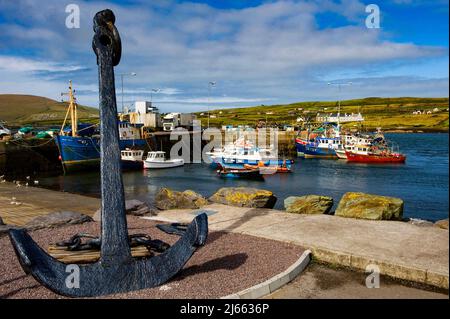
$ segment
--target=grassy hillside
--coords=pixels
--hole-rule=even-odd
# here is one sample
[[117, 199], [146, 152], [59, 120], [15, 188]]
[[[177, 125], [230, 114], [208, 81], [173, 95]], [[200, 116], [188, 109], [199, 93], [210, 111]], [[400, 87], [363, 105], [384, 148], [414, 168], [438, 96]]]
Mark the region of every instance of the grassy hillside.
[[[64, 102], [58, 102], [54, 100], [38, 96], [26, 95], [0, 94], [0, 121], [4, 121], [11, 125], [36, 124], [60, 124], [64, 119], [67, 109], [68, 103]], [[82, 106], [78, 106], [78, 118], [84, 122], [98, 119], [98, 109]]]
[[[341, 113], [356, 113], [361, 112], [365, 118], [364, 127], [370, 129], [381, 127], [385, 130], [448, 131], [449, 125], [449, 114], [447, 110], [449, 106], [449, 98], [377, 98], [372, 98], [349, 100], [341, 102]], [[249, 125], [254, 126], [267, 120], [268, 125], [279, 124], [297, 125], [296, 120], [299, 117], [315, 119], [317, 113], [326, 114], [338, 112], [338, 102], [302, 102], [286, 105], [261, 106], [242, 108], [213, 110], [209, 113], [217, 117], [209, 119], [212, 126], [231, 125]], [[440, 110], [431, 114], [413, 115], [414, 110], [431, 111], [436, 108]], [[202, 116], [200, 112], [196, 114], [203, 124], [207, 124], [207, 112], [203, 112]], [[356, 123], [349, 123], [344, 125], [350, 127]]]

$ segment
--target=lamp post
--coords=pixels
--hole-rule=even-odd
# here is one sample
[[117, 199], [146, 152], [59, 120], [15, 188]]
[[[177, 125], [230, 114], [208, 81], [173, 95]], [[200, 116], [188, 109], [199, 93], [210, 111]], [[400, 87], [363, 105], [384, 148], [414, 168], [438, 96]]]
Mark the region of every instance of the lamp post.
[[132, 73], [123, 73], [119, 74], [121, 78], [121, 94], [122, 114], [124, 111], [124, 79], [123, 81], [124, 76], [134, 76], [138, 75], [134, 72], [130, 72]]
[[338, 96], [339, 94], [338, 103], [338, 115], [337, 113], [338, 121], [338, 130], [340, 127], [340, 115], [341, 101], [340, 96], [341, 98], [341, 87], [344, 86], [351, 86], [352, 84], [352, 82], [337, 83], [333, 83], [329, 82], [328, 84], [329, 86], [333, 85], [338, 87], [338, 92], [339, 90]]
[[216, 82], [214, 81], [210, 81], [208, 84], [208, 129], [210, 126], [210, 105], [209, 107], [210, 101], [211, 91], [212, 87], [214, 87], [216, 86]]

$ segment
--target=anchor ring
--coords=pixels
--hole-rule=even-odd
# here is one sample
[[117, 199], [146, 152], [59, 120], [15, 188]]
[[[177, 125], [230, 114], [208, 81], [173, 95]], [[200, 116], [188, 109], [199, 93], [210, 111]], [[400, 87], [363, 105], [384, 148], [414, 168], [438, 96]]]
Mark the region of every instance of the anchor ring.
[[101, 52], [101, 49], [105, 48], [110, 48], [112, 51], [112, 58], [113, 66], [117, 66], [120, 62], [122, 49], [121, 43], [121, 39], [118, 31], [114, 24], [115, 22], [115, 16], [113, 12], [109, 9], [105, 9], [97, 13], [94, 17], [94, 27], [93, 27], [95, 34], [93, 41], [93, 49], [97, 57], [97, 65], [98, 63], [98, 57]]

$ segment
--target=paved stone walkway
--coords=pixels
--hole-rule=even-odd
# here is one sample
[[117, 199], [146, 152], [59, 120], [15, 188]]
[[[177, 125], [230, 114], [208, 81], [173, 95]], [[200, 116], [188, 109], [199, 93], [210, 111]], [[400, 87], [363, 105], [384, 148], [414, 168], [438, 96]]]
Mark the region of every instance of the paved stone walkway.
[[[389, 221], [376, 221], [360, 220], [327, 215], [304, 215], [290, 214], [275, 210], [231, 207], [218, 204], [214, 204], [203, 208], [210, 211], [209, 221], [211, 229], [229, 231], [294, 243], [312, 250], [313, 257], [321, 261], [360, 270], [365, 270], [367, 265], [374, 264], [380, 268], [381, 273], [396, 278], [431, 285], [448, 289], [449, 263], [449, 231], [432, 226], [428, 227], [422, 227], [403, 222]], [[157, 218], [186, 222], [191, 221], [196, 212], [192, 210], [172, 210], [162, 212]]]
[[55, 191], [34, 187], [17, 186], [11, 183], [0, 183], [0, 217], [2, 217], [5, 223], [18, 226], [22, 226], [35, 217], [63, 210], [77, 212], [92, 216], [96, 210], [100, 207], [100, 199], [73, 194]]
[[343, 269], [335, 269], [315, 263], [311, 263], [304, 272], [290, 283], [264, 298], [269, 299], [449, 299], [448, 292], [428, 290], [421, 289], [411, 286], [407, 286], [388, 278], [380, 277], [380, 288], [368, 288], [365, 284], [366, 274]]

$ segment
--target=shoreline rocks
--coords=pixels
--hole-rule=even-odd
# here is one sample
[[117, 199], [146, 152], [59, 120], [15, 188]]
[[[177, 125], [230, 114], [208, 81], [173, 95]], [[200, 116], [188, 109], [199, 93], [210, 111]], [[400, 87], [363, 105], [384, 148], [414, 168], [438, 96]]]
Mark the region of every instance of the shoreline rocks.
[[163, 210], [178, 209], [198, 209], [208, 204], [208, 201], [201, 195], [191, 190], [186, 190], [182, 192], [175, 191], [168, 188], [161, 188], [155, 197], [155, 206], [159, 209]]
[[209, 198], [209, 201], [216, 203], [227, 205], [240, 207], [257, 208], [274, 208], [277, 198], [271, 191], [253, 188], [241, 187], [224, 187], [226, 188], [221, 188], [214, 194]]
[[375, 195], [355, 192], [349, 192], [344, 194], [336, 210], [335, 215], [337, 216], [362, 219], [377, 220], [402, 220], [404, 203], [402, 199], [392, 197]]
[[308, 195], [300, 197], [294, 196], [290, 196], [284, 200], [284, 207], [288, 213], [305, 214], [328, 214], [333, 206], [333, 199], [332, 197], [316, 195]]

